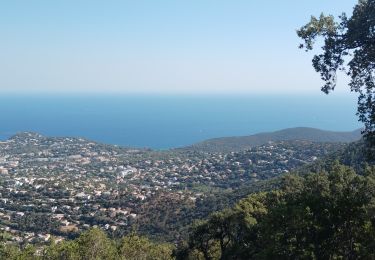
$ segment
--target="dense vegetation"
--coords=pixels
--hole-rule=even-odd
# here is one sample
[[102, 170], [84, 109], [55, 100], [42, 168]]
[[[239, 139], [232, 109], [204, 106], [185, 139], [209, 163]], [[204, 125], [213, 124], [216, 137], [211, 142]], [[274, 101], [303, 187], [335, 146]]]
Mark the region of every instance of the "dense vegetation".
[[359, 175], [351, 168], [337, 164], [328, 172], [313, 173], [303, 177], [292, 175], [285, 176], [280, 189], [268, 192], [255, 193], [240, 201], [231, 209], [212, 214], [208, 220], [196, 223], [191, 232], [188, 244], [180, 249], [182, 259], [186, 259], [187, 255], [200, 255], [205, 259], [355, 259], [363, 257], [375, 258], [375, 220], [374, 216], [375, 204], [375, 168], [368, 168], [364, 175]]
[[296, 127], [268, 133], [261, 133], [248, 136], [230, 137], [217, 138], [211, 139], [183, 148], [178, 149], [176, 150], [189, 151], [195, 151], [215, 153], [218, 152], [227, 152], [225, 153], [247, 150], [251, 148], [269, 143], [270, 141], [274, 142], [296, 140], [303, 140], [318, 143], [326, 143], [330, 142], [335, 143], [347, 143], [357, 141], [361, 138], [361, 130], [356, 130], [352, 132], [336, 132], [304, 127]]
[[[124, 237], [120, 240], [110, 240], [102, 230], [94, 228], [81, 234], [77, 239], [73, 240], [56, 243], [52, 240], [49, 246], [37, 247], [29, 245], [21, 248], [17, 246], [3, 243], [0, 247], [0, 259], [16, 259], [20, 260], [27, 259], [46, 259], [50, 260], [55, 259], [88, 259], [104, 259], [108, 260], [127, 259], [159, 259], [163, 260], [172, 259], [172, 254], [173, 246], [168, 244], [160, 244], [154, 243], [143, 237], [133, 234]], [[1, 237], [3, 241], [7, 239], [6, 234]]]

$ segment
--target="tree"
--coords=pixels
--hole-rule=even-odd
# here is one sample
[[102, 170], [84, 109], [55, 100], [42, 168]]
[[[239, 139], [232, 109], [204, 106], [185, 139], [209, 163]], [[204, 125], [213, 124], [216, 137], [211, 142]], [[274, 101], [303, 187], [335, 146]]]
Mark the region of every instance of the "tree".
[[[304, 176], [289, 175], [284, 178], [278, 190], [253, 194], [238, 202], [232, 209], [213, 214], [205, 221], [201, 222], [194, 226], [189, 238], [189, 250], [195, 254], [200, 253], [203, 259], [348, 259], [373, 259], [375, 255], [375, 167], [367, 168], [362, 175], [358, 175], [353, 169], [335, 163], [328, 172], [311, 173]], [[182, 251], [178, 255], [178, 259], [192, 259], [182, 255], [189, 255], [189, 251], [184, 247], [180, 247]]]
[[219, 254], [219, 245], [211, 231], [210, 225], [209, 221], [197, 221], [192, 225], [192, 230], [189, 237], [189, 247], [192, 251], [195, 249], [202, 253], [205, 260], [217, 259], [221, 252]]
[[58, 243], [56, 243], [54, 239], [52, 239], [49, 246], [45, 247], [43, 251], [43, 258], [41, 259], [50, 260], [58, 260], [62, 259], [69, 260], [76, 260], [80, 259], [80, 251], [78, 247], [78, 245], [75, 240], [67, 241], [62, 241]]
[[297, 32], [298, 36], [305, 42], [299, 48], [304, 48], [308, 51], [313, 49], [315, 41], [319, 38], [323, 38], [324, 44], [322, 47], [323, 53], [314, 56], [312, 62], [315, 69], [321, 76], [324, 83], [322, 91], [327, 94], [335, 89], [336, 83], [336, 73], [343, 70], [351, 79], [349, 85], [352, 91], [359, 93], [357, 114], [360, 121], [365, 124], [364, 135], [370, 147], [374, 147], [375, 143], [375, 84], [374, 79], [375, 75], [374, 71], [375, 67], [375, 0], [360, 0], [355, 7], [352, 15], [349, 19], [344, 12], [340, 17], [337, 23], [332, 15], [326, 16], [322, 13], [319, 18], [312, 16], [310, 22], [300, 28]]
[[15, 245], [0, 244], [0, 259], [15, 259], [19, 258], [21, 253], [19, 249], [20, 248]]
[[172, 260], [172, 255], [173, 247], [168, 244], [157, 244], [152, 242], [145, 237], [141, 237], [133, 233], [126, 236], [121, 240], [121, 244], [119, 250], [119, 259], [124, 259], [151, 260], [155, 259], [166, 260]]
[[112, 260], [118, 259], [117, 251], [113, 241], [111, 241], [103, 231], [97, 228], [92, 229], [87, 231], [81, 234], [79, 238], [77, 239], [78, 249], [80, 255], [79, 259], [86, 260], [94, 260], [105, 259]]

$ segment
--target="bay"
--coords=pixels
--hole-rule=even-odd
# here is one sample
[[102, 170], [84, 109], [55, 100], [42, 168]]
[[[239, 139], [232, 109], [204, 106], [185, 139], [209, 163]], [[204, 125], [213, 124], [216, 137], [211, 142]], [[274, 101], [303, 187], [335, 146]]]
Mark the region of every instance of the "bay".
[[355, 95], [318, 95], [314, 96], [302, 95], [248, 95], [240, 96], [206, 95], [200, 96], [164, 95], [18, 95], [0, 95], [0, 139], [5, 139], [18, 132], [29, 131], [36, 132], [49, 136], [69, 136], [82, 137], [105, 143], [136, 147], [147, 147], [155, 149], [164, 149], [184, 146], [214, 137], [239, 136], [278, 130], [286, 128], [303, 126], [338, 131], [350, 131], [361, 127], [355, 114], [356, 100]]

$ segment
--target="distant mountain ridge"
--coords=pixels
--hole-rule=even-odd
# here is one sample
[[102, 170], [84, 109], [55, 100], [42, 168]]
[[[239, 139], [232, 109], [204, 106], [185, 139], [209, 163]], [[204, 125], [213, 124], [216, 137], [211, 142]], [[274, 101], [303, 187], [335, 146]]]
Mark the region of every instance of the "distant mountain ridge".
[[297, 140], [304, 140], [314, 142], [337, 142], [348, 143], [360, 140], [362, 136], [361, 129], [347, 132], [342, 132], [328, 131], [314, 128], [304, 127], [297, 127], [295, 128], [290, 128], [272, 132], [267, 132], [246, 136], [230, 137], [226, 137], [210, 139], [180, 149], [182, 149], [209, 152], [226, 152], [246, 150], [252, 147], [265, 144], [269, 142]]

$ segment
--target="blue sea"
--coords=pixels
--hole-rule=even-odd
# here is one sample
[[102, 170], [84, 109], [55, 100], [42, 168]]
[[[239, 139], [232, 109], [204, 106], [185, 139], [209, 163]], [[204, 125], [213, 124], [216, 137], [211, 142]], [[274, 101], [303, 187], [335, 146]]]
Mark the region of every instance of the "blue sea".
[[207, 139], [216, 137], [249, 135], [261, 132], [278, 130], [297, 126], [313, 127], [327, 130], [350, 131], [361, 127], [356, 115], [356, 96], [325, 95], [303, 96], [250, 95], [246, 96], [196, 96], [168, 95], [164, 96], [152, 95], [2, 95], [0, 99], [0, 139], [5, 139], [18, 132], [27, 131], [37, 132], [49, 136], [78, 136], [105, 143], [136, 147], [147, 147], [155, 149], [164, 149], [189, 145]]

